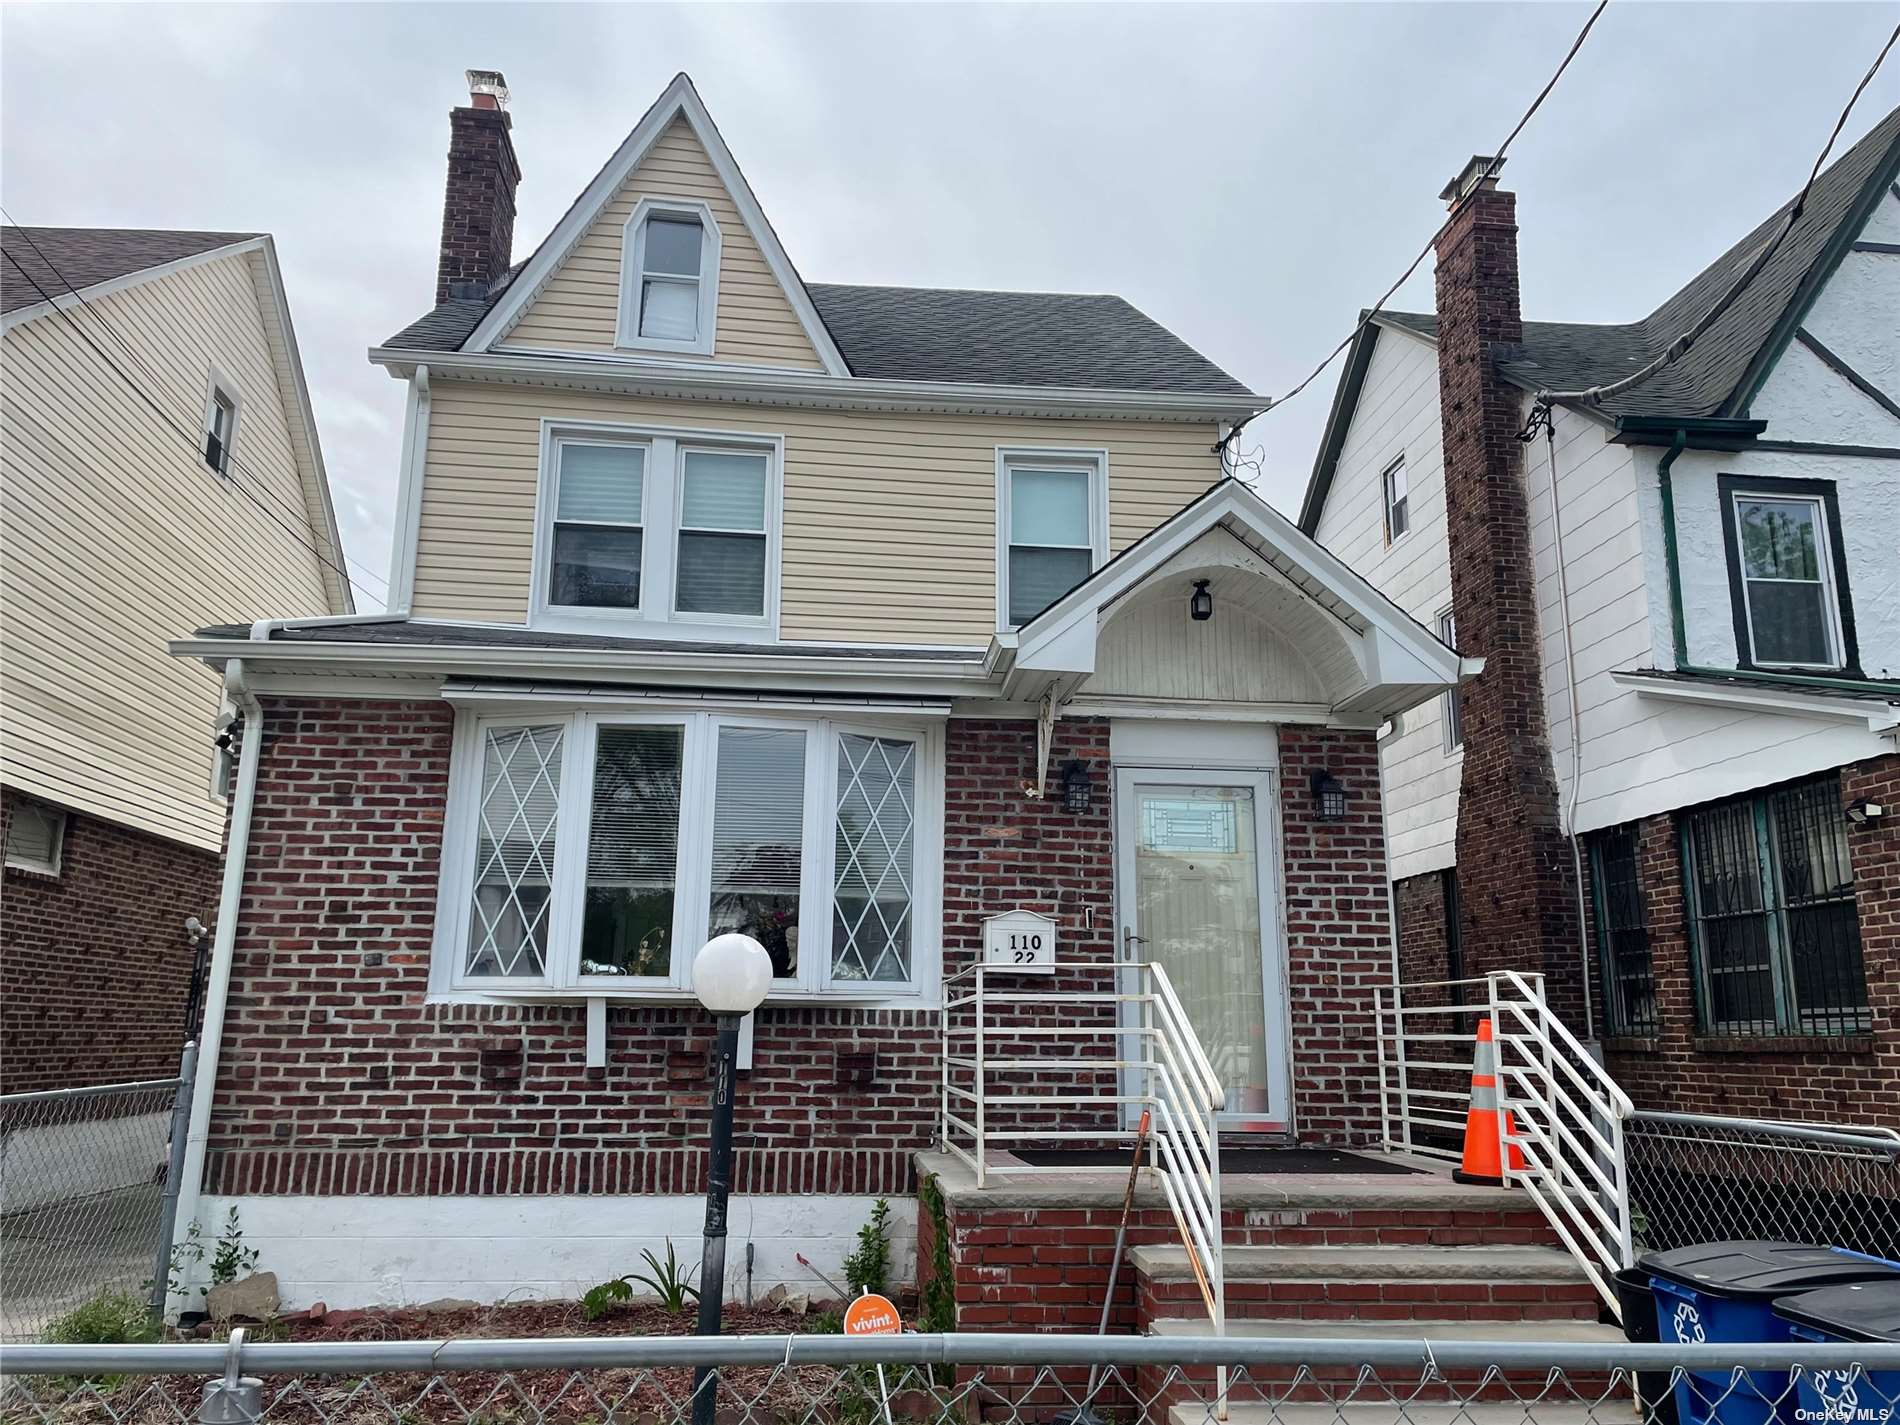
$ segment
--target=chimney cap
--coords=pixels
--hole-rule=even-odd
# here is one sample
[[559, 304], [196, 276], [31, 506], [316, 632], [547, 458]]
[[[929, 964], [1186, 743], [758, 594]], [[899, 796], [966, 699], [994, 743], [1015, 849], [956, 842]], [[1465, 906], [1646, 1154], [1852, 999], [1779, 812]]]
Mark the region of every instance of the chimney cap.
[[1497, 175], [1506, 161], [1500, 156], [1474, 155], [1455, 178], [1447, 184], [1438, 196], [1453, 208], [1481, 186], [1495, 186]]
[[472, 107], [506, 110], [509, 93], [503, 73], [495, 70], [470, 69], [465, 71]]

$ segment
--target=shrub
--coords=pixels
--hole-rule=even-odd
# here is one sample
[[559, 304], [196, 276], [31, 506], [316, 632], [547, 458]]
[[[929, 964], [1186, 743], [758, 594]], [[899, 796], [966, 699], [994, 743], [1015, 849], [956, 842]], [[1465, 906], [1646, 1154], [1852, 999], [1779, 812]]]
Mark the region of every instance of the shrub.
[[90, 1344], [149, 1343], [159, 1339], [160, 1329], [152, 1318], [149, 1304], [122, 1290], [104, 1289], [49, 1324], [41, 1339], [49, 1344]]
[[844, 1262], [845, 1277], [853, 1292], [859, 1295], [870, 1293], [885, 1294], [889, 1287], [890, 1249], [888, 1226], [890, 1208], [888, 1200], [880, 1198], [874, 1204], [870, 1218], [859, 1230], [857, 1247]]

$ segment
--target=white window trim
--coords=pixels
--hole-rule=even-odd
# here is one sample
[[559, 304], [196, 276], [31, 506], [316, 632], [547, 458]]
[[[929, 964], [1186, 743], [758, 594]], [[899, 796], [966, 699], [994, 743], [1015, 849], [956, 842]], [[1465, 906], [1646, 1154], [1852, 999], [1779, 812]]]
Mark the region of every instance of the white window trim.
[[1409, 477], [1405, 494], [1406, 528], [1394, 534], [1392, 519], [1395, 503], [1392, 492], [1392, 477], [1394, 472], [1406, 472], [1406, 459], [1402, 453], [1382, 468], [1380, 475], [1380, 492], [1382, 511], [1382, 522], [1387, 547], [1391, 547], [1408, 536], [1415, 526], [1410, 501]]
[[[716, 777], [718, 728], [726, 725], [806, 730], [805, 841], [801, 863], [800, 924], [816, 929], [810, 944], [801, 944], [799, 977], [774, 980], [768, 1002], [845, 1003], [865, 1007], [930, 1007], [941, 992], [944, 763], [944, 725], [941, 719], [880, 717], [874, 712], [782, 717], [689, 704], [635, 711], [585, 709], [568, 702], [536, 707], [517, 703], [465, 706], [457, 710], [430, 976], [430, 999], [442, 1002], [577, 1001], [596, 997], [696, 1004], [690, 988], [691, 957], [703, 941], [710, 914], [713, 784]], [[683, 790], [675, 889], [674, 953], [668, 977], [591, 976], [580, 974], [580, 911], [584, 895], [594, 751], [602, 726], [684, 725]], [[475, 869], [474, 858], [485, 736], [492, 727], [551, 725], [564, 727], [555, 868], [544, 975], [538, 979], [470, 976], [464, 973]], [[913, 846], [911, 977], [905, 982], [842, 981], [833, 977], [831, 945], [838, 740], [843, 733], [910, 739], [918, 745]]]
[[[544, 418], [541, 425], [529, 615], [530, 626], [547, 630], [686, 640], [713, 637], [732, 642], [776, 642], [780, 618], [784, 438], [781, 434]], [[614, 441], [643, 445], [647, 451], [642, 493], [642, 568], [639, 608], [593, 608], [549, 603], [556, 507], [557, 445], [565, 439], [580, 443]], [[767, 455], [765, 610], [758, 616], [674, 612], [684, 449], [742, 449]]]
[[50, 856], [44, 860], [14, 855], [10, 834], [5, 850], [4, 863], [6, 867], [42, 875], [58, 876], [62, 871], [64, 839], [68, 828], [68, 811], [64, 808], [26, 798], [20, 798], [15, 801], [12, 817], [17, 818], [21, 809], [29, 808], [50, 818], [53, 824], [53, 831]]
[[[699, 200], [656, 197], [643, 198], [626, 220], [623, 230], [616, 346], [622, 349], [712, 356], [714, 349], [722, 237], [709, 205]], [[697, 334], [692, 340], [673, 340], [641, 336], [639, 329], [639, 312], [642, 289], [647, 219], [654, 216], [688, 218], [701, 223], [702, 237]]]
[[1109, 453], [1107, 449], [1058, 446], [1015, 445], [995, 447], [996, 547], [996, 592], [995, 625], [998, 632], [1009, 632], [1016, 626], [1009, 621], [1008, 575], [1011, 519], [1011, 469], [1016, 466], [1035, 468], [1071, 468], [1083, 470], [1090, 476], [1091, 574], [1107, 563], [1109, 532]]
[[[1441, 746], [1447, 756], [1461, 756], [1464, 745], [1462, 730], [1462, 710], [1457, 705], [1458, 690], [1453, 688], [1440, 695]], [[1444, 607], [1433, 616], [1433, 632], [1449, 647], [1455, 647], [1455, 611], [1453, 607]], [[1455, 728], [1457, 732], [1457, 740], [1453, 741]]]
[[[230, 468], [235, 456], [244, 403], [236, 385], [215, 366], [208, 371], [198, 444], [198, 465], [225, 479], [232, 478]], [[222, 467], [212, 467], [205, 459], [205, 443], [212, 430], [214, 411], [220, 394], [231, 407], [231, 430], [224, 446]]]
[[[1841, 619], [1839, 597], [1835, 582], [1834, 537], [1825, 500], [1820, 495], [1737, 488], [1728, 491], [1728, 517], [1734, 525], [1736, 575], [1744, 601], [1744, 622], [1750, 645], [1745, 654], [1753, 667], [1839, 671], [1846, 667], [1846, 641]], [[1746, 574], [1747, 555], [1741, 524], [1742, 504], [1749, 501], [1808, 505], [1814, 510], [1814, 525], [1817, 535], [1816, 554], [1826, 614], [1826, 632], [1830, 657], [1826, 662], [1797, 662], [1763, 659], [1756, 651], [1750, 585], [1755, 582], [1809, 584], [1818, 581], [1757, 578]]]

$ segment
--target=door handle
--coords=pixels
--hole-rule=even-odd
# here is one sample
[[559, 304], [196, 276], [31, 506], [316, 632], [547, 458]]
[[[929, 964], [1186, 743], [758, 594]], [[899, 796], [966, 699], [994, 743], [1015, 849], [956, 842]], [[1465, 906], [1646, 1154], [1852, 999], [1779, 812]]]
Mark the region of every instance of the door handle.
[[1131, 927], [1125, 927], [1123, 933], [1123, 940], [1124, 960], [1129, 963], [1133, 963], [1135, 959], [1134, 947], [1148, 943], [1146, 938], [1138, 936]]

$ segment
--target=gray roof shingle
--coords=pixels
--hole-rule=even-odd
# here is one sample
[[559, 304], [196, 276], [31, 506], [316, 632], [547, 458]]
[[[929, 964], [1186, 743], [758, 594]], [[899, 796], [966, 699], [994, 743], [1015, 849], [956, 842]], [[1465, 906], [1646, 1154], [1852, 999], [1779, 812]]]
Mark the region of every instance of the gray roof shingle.
[[47, 300], [42, 293], [62, 296], [69, 286], [80, 289], [261, 236], [257, 233], [97, 228], [29, 227], [0, 226], [0, 254], [7, 260], [0, 264], [0, 313], [8, 313]]

